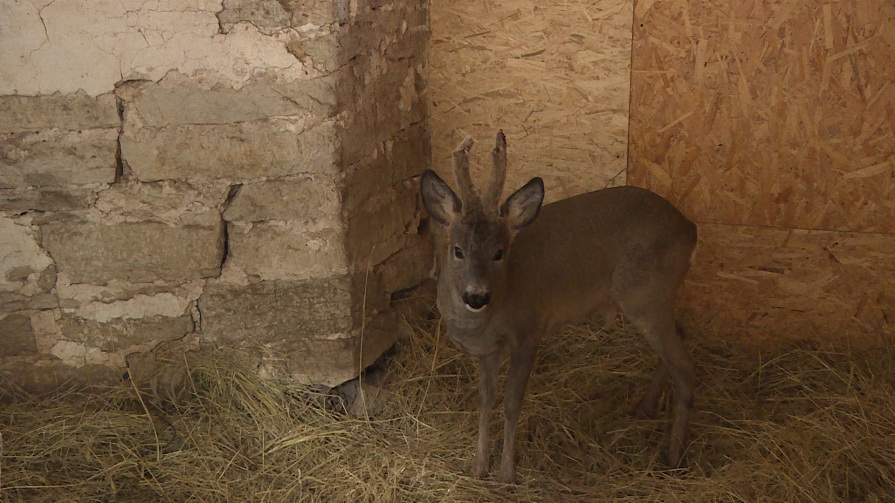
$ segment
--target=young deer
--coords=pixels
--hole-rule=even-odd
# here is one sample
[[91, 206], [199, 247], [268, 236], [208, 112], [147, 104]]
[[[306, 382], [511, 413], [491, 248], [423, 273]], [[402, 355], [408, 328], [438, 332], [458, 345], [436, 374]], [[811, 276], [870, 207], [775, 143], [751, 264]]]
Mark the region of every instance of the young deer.
[[541, 207], [545, 193], [541, 178], [534, 178], [513, 194], [498, 208], [506, 173], [507, 156], [505, 136], [500, 131], [492, 154], [494, 171], [483, 198], [476, 193], [469, 172], [468, 154], [475, 140], [466, 138], [453, 153], [454, 173], [461, 197], [430, 169], [421, 178], [421, 197], [434, 221], [446, 227], [449, 241], [438, 278], [437, 305], [447, 325], [447, 337], [462, 351], [479, 358], [481, 404], [477, 447], [472, 468], [473, 476], [486, 477], [489, 467], [489, 423], [496, 396], [499, 368], [504, 354], [510, 353], [505, 402], [505, 431], [499, 481], [511, 484], [515, 478], [515, 438], [525, 390], [541, 337], [555, 332], [568, 322], [583, 320], [594, 312], [613, 313], [618, 307], [659, 354], [661, 361], [636, 412], [647, 417], [654, 414], [670, 373], [674, 384], [673, 424], [666, 462], [677, 468], [684, 452], [693, 388], [693, 363], [674, 320], [675, 295], [689, 267], [696, 243], [697, 227], [662, 197], [645, 189], [623, 186], [584, 194]]

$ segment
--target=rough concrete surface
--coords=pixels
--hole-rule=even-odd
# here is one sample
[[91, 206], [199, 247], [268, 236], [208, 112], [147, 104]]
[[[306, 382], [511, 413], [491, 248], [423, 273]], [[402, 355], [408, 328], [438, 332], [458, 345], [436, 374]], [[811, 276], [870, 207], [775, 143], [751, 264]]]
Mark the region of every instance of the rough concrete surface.
[[107, 128], [70, 131], [49, 129], [31, 133], [11, 133], [0, 136], [0, 160], [4, 168], [0, 173], [0, 189], [10, 188], [111, 183], [115, 181], [117, 167], [118, 129]]
[[418, 212], [413, 177], [430, 165], [426, 101], [427, 4], [408, 0], [204, 0], [120, 1], [44, 0], [0, 3], [0, 382], [41, 391], [68, 384], [99, 384], [120, 379], [126, 360], [141, 361], [155, 348], [186, 351], [212, 343], [255, 351], [259, 370], [332, 386], [349, 379], [393, 342], [397, 331], [389, 306], [390, 294], [419, 282], [428, 272], [428, 248], [418, 233]]
[[54, 258], [60, 271], [68, 274], [73, 282], [103, 284], [115, 278], [132, 282], [177, 281], [216, 276], [219, 272], [224, 248], [223, 225], [205, 226], [193, 225], [174, 227], [150, 221], [109, 225], [69, 221], [42, 226], [43, 245]]

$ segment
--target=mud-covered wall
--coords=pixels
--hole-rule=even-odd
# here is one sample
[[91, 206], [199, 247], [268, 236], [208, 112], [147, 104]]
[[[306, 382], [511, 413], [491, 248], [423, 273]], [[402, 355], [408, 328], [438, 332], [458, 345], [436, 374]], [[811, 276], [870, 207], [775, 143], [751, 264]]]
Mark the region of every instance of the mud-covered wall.
[[429, 255], [416, 230], [416, 202], [410, 179], [429, 163], [426, 85], [427, 3], [416, 1], [272, 1], [263, 0], [82, 2], [59, 0], [39, 2], [4, 2], [0, 7], [0, 371], [4, 382], [45, 390], [67, 381], [99, 383], [119, 378], [127, 357], [189, 334], [188, 342], [237, 346], [257, 353], [264, 369], [330, 385], [355, 376], [361, 352], [368, 362], [392, 342], [395, 328], [387, 309], [389, 293], [417, 284], [427, 271]]

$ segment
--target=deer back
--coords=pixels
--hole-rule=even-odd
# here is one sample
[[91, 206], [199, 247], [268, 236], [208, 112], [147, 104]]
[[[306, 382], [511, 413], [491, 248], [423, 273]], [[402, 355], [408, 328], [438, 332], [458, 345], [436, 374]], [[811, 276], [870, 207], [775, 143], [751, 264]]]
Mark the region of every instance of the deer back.
[[665, 292], [672, 299], [688, 269], [696, 241], [696, 226], [664, 198], [646, 189], [625, 186], [605, 189], [576, 196], [544, 206], [536, 220], [516, 236], [509, 257], [506, 292], [510, 292], [502, 308], [514, 312], [506, 318], [519, 318], [522, 312], [537, 311], [553, 325], [583, 318], [602, 306], [615, 301], [612, 297], [626, 290], [626, 285], [619, 283], [630, 279], [632, 274], [639, 276], [636, 280], [653, 283], [655, 292]]

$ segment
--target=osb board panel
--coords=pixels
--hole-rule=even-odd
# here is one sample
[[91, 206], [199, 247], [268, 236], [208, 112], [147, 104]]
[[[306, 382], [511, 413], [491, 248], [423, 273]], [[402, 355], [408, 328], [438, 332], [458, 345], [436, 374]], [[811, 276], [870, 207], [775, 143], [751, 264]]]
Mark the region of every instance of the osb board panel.
[[859, 0], [852, 2], [729, 0], [638, 1], [635, 6], [629, 184], [649, 187], [667, 195], [698, 221], [797, 228], [875, 232], [895, 232], [895, 88], [895, 4], [890, 0]]
[[480, 142], [472, 157], [474, 175], [482, 179], [484, 170], [490, 170], [489, 150], [493, 145], [495, 132], [502, 127], [508, 138], [509, 168], [506, 193], [535, 176], [544, 177], [549, 201], [614, 184], [625, 184], [631, 40], [632, 0], [572, 0], [546, 3], [536, 0], [486, 0], [456, 1], [434, 0], [431, 4], [431, 31], [430, 74], [432, 147], [435, 170], [450, 174], [450, 153], [465, 136], [472, 135]]
[[682, 292], [681, 303], [689, 324], [702, 333], [740, 340], [747, 346], [765, 347], [796, 338], [868, 346], [879, 344], [885, 338], [895, 335], [895, 235], [885, 234], [792, 230], [711, 224], [702, 224], [699, 228], [700, 237], [695, 261]]

